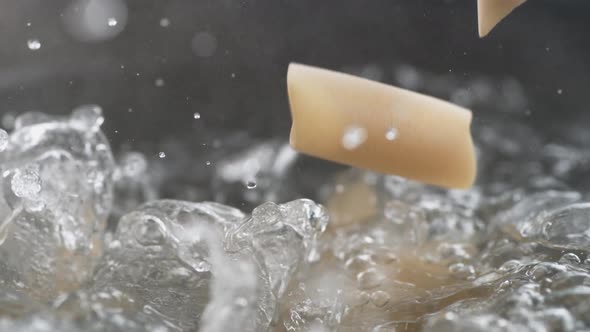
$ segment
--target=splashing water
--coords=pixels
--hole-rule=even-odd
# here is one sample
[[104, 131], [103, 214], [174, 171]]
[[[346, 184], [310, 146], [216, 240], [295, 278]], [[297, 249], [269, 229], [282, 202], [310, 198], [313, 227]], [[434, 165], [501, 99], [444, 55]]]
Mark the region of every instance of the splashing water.
[[41, 42], [37, 39], [29, 39], [27, 42], [27, 46], [30, 50], [35, 51], [39, 50], [41, 47]]
[[[151, 152], [122, 151], [117, 166], [100, 128], [105, 119], [94, 105], [79, 107], [70, 117], [57, 118], [34, 112], [17, 117], [0, 158], [2, 170], [0, 204], [0, 289], [5, 294], [0, 301], [0, 329], [15, 331], [57, 330], [68, 331], [449, 331], [574, 331], [590, 329], [587, 283], [590, 278], [590, 211], [586, 185], [579, 175], [587, 173], [590, 157], [584, 146], [568, 141], [548, 145], [536, 132], [519, 123], [489, 123], [474, 131], [482, 176], [475, 187], [468, 190], [442, 190], [403, 179], [352, 169], [333, 176], [332, 171], [304, 167], [310, 160], [298, 155], [283, 140], [261, 141], [238, 135], [210, 143], [213, 148], [194, 153], [194, 143], [161, 145], [174, 159], [148, 161]], [[523, 103], [515, 93], [505, 95], [502, 86], [514, 87], [514, 83], [494, 84], [484, 82], [470, 94], [470, 103], [478, 104], [487, 99], [515, 108]], [[428, 87], [429, 78], [407, 67], [398, 72], [407, 85]], [[348, 139], [352, 150], [367, 143], [368, 132], [357, 126]], [[250, 214], [220, 203], [187, 201], [213, 200], [239, 206]], [[157, 200], [169, 194], [186, 200]], [[305, 199], [290, 199], [313, 196], [324, 205]], [[254, 178], [256, 190], [244, 190], [251, 186]]]

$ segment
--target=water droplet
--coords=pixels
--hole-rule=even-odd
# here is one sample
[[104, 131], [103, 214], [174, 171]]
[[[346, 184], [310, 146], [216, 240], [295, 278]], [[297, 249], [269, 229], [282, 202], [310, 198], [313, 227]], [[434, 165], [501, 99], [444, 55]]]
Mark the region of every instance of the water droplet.
[[196, 119], [200, 119], [201, 117], [200, 113], [196, 112], [193, 114], [193, 118]]
[[347, 128], [342, 138], [342, 144], [345, 149], [349, 150], [353, 150], [357, 148], [366, 141], [367, 137], [367, 132], [364, 128], [356, 126], [352, 126]]
[[31, 22], [27, 22], [26, 25], [28, 27], [32, 26], [31, 25]]
[[562, 89], [558, 89], [557, 92], [557, 94], [561, 95], [563, 92], [563, 90]]
[[385, 138], [389, 141], [393, 141], [397, 138], [398, 134], [398, 132], [396, 128], [392, 127], [388, 129], [385, 134]]
[[165, 152], [161, 152], [163, 151], [159, 152], [158, 156], [162, 159], [166, 157], [166, 156]]
[[1, 129], [0, 130], [0, 152], [4, 151], [6, 148], [9, 142], [9, 136], [7, 132], [5, 130]]
[[156, 218], [148, 217], [144, 221], [139, 223], [137, 226], [136, 236], [137, 242], [145, 246], [159, 245], [163, 244], [165, 240], [166, 228], [162, 221]]
[[29, 49], [35, 51], [40, 49], [41, 47], [41, 42], [37, 39], [30, 39], [27, 41], [27, 45]]
[[117, 21], [115, 18], [111, 17], [112, 18], [108, 18], [107, 22], [108, 26], [112, 27], [116, 26], [118, 22]]
[[167, 18], [162, 18], [159, 23], [161, 27], [168, 27], [170, 24], [170, 20]]
[[256, 182], [254, 181], [247, 181], [246, 186], [249, 189], [255, 189], [257, 186]]
[[30, 168], [26, 168], [24, 169], [20, 169], [16, 171], [11, 181], [11, 188], [14, 194], [19, 197], [24, 198], [32, 198], [36, 197], [41, 190], [41, 180], [38, 174], [34, 169]]
[[161, 78], [157, 78], [155, 81], [155, 85], [156, 87], [160, 87], [164, 86], [164, 80]]
[[370, 298], [371, 303], [378, 307], [382, 307], [388, 303], [390, 298], [389, 294], [381, 290], [371, 293]]

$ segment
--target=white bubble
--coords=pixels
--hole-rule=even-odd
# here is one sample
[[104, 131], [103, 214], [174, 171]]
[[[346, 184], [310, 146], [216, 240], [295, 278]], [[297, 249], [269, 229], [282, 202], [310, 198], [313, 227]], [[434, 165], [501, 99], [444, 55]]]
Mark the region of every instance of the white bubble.
[[124, 30], [127, 20], [128, 11], [125, 2], [121, 0], [73, 0], [64, 12], [63, 18], [66, 30], [73, 37], [80, 41], [89, 42], [94, 42], [112, 39]]
[[256, 182], [254, 181], [247, 181], [246, 186], [249, 189], [255, 189], [257, 186]]
[[193, 114], [193, 118], [196, 119], [200, 119], [201, 117], [200, 113], [196, 112]]
[[162, 159], [166, 157], [166, 156], [165, 152], [159, 152], [158, 156]]
[[398, 134], [398, 132], [396, 128], [395, 127], [391, 127], [386, 131], [385, 136], [385, 138], [389, 141], [393, 141], [397, 138]]
[[29, 49], [35, 51], [40, 49], [41, 47], [41, 42], [37, 39], [30, 39], [27, 41], [27, 45]]
[[34, 198], [41, 190], [41, 181], [38, 174], [34, 169], [30, 168], [26, 168], [17, 170], [11, 180], [11, 188], [14, 194], [19, 197], [24, 198]]
[[32, 26], [31, 25], [31, 22], [27, 22], [26, 25], [28, 27]]
[[168, 27], [170, 24], [170, 20], [167, 18], [162, 18], [159, 23], [161, 27]]
[[357, 148], [365, 142], [367, 138], [367, 132], [364, 128], [357, 126], [349, 126], [342, 137], [342, 144], [345, 149], [349, 150], [353, 150]]
[[207, 57], [212, 56], [215, 52], [217, 48], [217, 40], [214, 35], [208, 32], [198, 32], [193, 38], [191, 42], [191, 47], [195, 55], [202, 57]]
[[5, 130], [1, 129], [0, 130], [0, 152], [4, 151], [6, 148], [8, 144], [9, 140], [9, 136], [7, 132]]
[[164, 86], [165, 83], [163, 79], [161, 78], [157, 78], [155, 81], [155, 85], [156, 87], [160, 87]]

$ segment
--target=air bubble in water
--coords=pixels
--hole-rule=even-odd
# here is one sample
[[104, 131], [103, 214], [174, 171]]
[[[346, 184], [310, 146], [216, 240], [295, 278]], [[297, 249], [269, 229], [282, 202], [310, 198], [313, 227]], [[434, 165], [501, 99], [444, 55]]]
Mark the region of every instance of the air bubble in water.
[[41, 42], [37, 39], [30, 39], [27, 41], [27, 45], [29, 49], [35, 51], [40, 49], [41, 47]]
[[391, 127], [386, 131], [385, 136], [385, 138], [389, 141], [393, 141], [397, 138], [398, 134], [397, 128]]
[[364, 128], [356, 126], [352, 126], [347, 128], [342, 138], [342, 144], [345, 149], [349, 150], [353, 150], [357, 148], [365, 142], [367, 138], [367, 132]]
[[360, 289], [369, 289], [374, 288], [380, 286], [385, 278], [380, 272], [373, 268], [370, 268], [366, 270], [357, 274], [357, 282]]
[[0, 152], [4, 151], [6, 148], [8, 144], [9, 137], [7, 132], [5, 130], [1, 129], [0, 130]]
[[381, 290], [371, 293], [370, 298], [371, 303], [372, 303], [377, 307], [382, 307], [387, 304], [390, 298], [389, 294]]
[[158, 156], [162, 159], [166, 157], [166, 156], [165, 152], [161, 152], [163, 151], [159, 152]]
[[247, 181], [246, 186], [249, 189], [255, 189], [257, 186], [256, 182], [254, 181]]
[[193, 114], [193, 118], [196, 119], [200, 119], [201, 117], [200, 113], [196, 112]]
[[14, 194], [19, 197], [24, 198], [34, 198], [41, 190], [41, 181], [39, 176], [37, 172], [31, 168], [26, 168], [17, 170], [11, 180], [11, 188]]

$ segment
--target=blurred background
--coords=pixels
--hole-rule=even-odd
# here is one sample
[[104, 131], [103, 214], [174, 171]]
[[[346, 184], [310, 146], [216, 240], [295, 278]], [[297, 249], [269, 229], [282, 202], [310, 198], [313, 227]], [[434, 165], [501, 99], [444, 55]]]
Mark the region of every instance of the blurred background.
[[[484, 39], [478, 39], [476, 1], [456, 0], [197, 0], [193, 1], [179, 0], [3, 0], [0, 12], [0, 108], [4, 127], [9, 128], [14, 115], [29, 111], [63, 114], [82, 104], [99, 104], [103, 109], [106, 120], [103, 129], [115, 149], [138, 149], [156, 161], [160, 152], [178, 160], [173, 164], [177, 173], [195, 168], [194, 159], [182, 159], [184, 154], [207, 154], [199, 168], [211, 163], [211, 150], [221, 147], [230, 150], [232, 140], [241, 143], [272, 138], [287, 139], [290, 123], [285, 77], [288, 63], [294, 61], [345, 71], [430, 94], [467, 106], [475, 111], [475, 126], [486, 126], [487, 121], [523, 122], [556, 139], [572, 126], [584, 128], [587, 118], [587, 97], [590, 80], [590, 2], [586, 0], [530, 0], [513, 13]], [[189, 198], [201, 198], [197, 193]]]
[[[258, 137], [287, 136], [290, 123], [285, 84], [286, 65], [292, 61], [351, 71], [366, 69], [365, 74], [396, 85], [395, 65], [404, 64], [438, 75], [442, 74], [464, 80], [480, 75], [516, 80], [530, 101], [517, 112], [528, 113], [530, 123], [542, 125], [551, 119], [551, 124], [587, 113], [586, 97], [590, 83], [590, 2], [583, 0], [529, 1], [498, 26], [487, 38], [479, 39], [477, 35], [476, 1], [428, 0], [323, 0], [197, 0], [130, 0], [3, 0], [0, 14], [0, 113], [36, 110], [52, 113], [66, 113], [79, 104], [95, 103], [102, 106], [106, 117], [106, 133], [115, 145], [136, 141], [157, 142], [168, 136], [190, 131], [201, 126], [223, 130], [242, 129]], [[501, 109], [484, 109], [473, 107], [475, 112], [508, 112]], [[202, 115], [198, 122], [193, 118], [195, 111]]]

